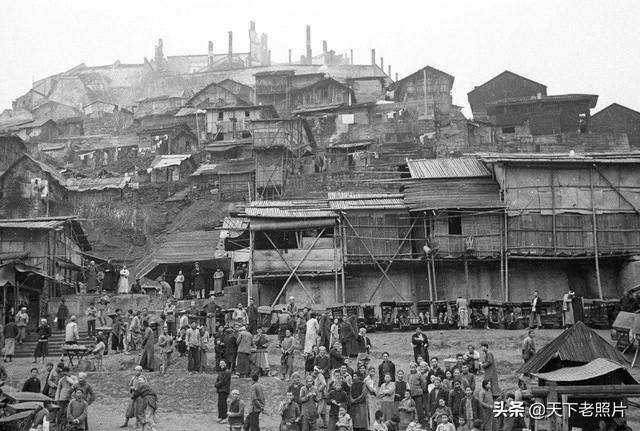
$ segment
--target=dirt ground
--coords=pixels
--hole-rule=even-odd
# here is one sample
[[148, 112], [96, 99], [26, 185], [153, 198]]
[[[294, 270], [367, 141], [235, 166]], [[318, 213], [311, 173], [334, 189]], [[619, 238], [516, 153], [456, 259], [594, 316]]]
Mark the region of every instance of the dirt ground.
[[[154, 372], [147, 376], [150, 384], [159, 395], [158, 430], [186, 430], [193, 431], [226, 430], [228, 426], [217, 424], [216, 397], [214, 385], [215, 372], [192, 375], [187, 375], [185, 358], [175, 358], [167, 375], [163, 377]], [[517, 379], [515, 372], [522, 362], [519, 351], [524, 331], [489, 330], [427, 331], [430, 342], [430, 354], [443, 359], [464, 351], [468, 343], [476, 345], [485, 340], [489, 342], [496, 358], [502, 390], [515, 388]], [[138, 359], [137, 355], [121, 355], [107, 355], [104, 361], [105, 371], [90, 373], [88, 379], [97, 395], [97, 401], [90, 407], [89, 422], [91, 431], [115, 430], [123, 421], [123, 416], [129, 397], [126, 384]], [[377, 366], [384, 351], [388, 351], [398, 369], [407, 369], [412, 356], [409, 332], [370, 333], [373, 348], [372, 353], [372, 364]], [[272, 377], [264, 377], [260, 378], [266, 389], [266, 413], [261, 416], [261, 429], [267, 431], [278, 431], [279, 418], [275, 412], [288, 384]], [[30, 359], [18, 359], [6, 365], [9, 376], [7, 386], [20, 387], [27, 376], [32, 365]], [[540, 330], [536, 336], [539, 349], [559, 334], [561, 330]], [[238, 388], [246, 402], [250, 379], [232, 379], [232, 388]], [[269, 357], [274, 372], [279, 362], [279, 354], [276, 348], [272, 348]], [[301, 369], [303, 365], [301, 356], [296, 356], [296, 368]], [[640, 417], [640, 410], [628, 411], [629, 416]], [[599, 331], [600, 335], [610, 340], [609, 331]], [[640, 379], [640, 371], [637, 367], [633, 372], [635, 378]], [[41, 379], [44, 372], [44, 366], [38, 364]], [[640, 423], [631, 425], [633, 429], [640, 429]], [[213, 353], [209, 360], [213, 363]]]

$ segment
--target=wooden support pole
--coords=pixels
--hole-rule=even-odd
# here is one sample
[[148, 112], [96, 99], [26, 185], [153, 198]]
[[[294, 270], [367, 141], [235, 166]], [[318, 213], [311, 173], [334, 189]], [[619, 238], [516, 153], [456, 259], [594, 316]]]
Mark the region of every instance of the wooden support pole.
[[464, 256], [464, 261], [465, 281], [465, 292], [466, 298], [470, 298], [469, 278], [469, 273], [468, 260], [466, 254]]
[[555, 256], [557, 253], [557, 228], [555, 200], [555, 184], [554, 186], [555, 179], [554, 170], [552, 167], [550, 170], [551, 198], [552, 212], [552, 243], [554, 254]]
[[339, 218], [341, 237], [340, 236], [341, 252], [341, 280], [342, 302], [344, 304], [346, 304], [345, 285], [345, 258], [347, 249], [346, 236], [346, 230], [342, 222], [342, 218]]
[[337, 235], [338, 229], [338, 225], [336, 224], [333, 231], [333, 244], [334, 252], [333, 256], [334, 274], [334, 299], [337, 304], [338, 302], [338, 259], [337, 252], [338, 242]]
[[436, 275], [435, 260], [433, 255], [432, 253], [431, 260], [432, 271], [433, 283], [434, 297], [436, 301], [438, 300], [437, 289], [437, 282]]
[[597, 232], [597, 220], [595, 203], [594, 198], [593, 175], [593, 169], [589, 169], [590, 191], [591, 208], [592, 218], [592, 229], [593, 235], [594, 253], [594, 257], [596, 274], [596, 278], [598, 290], [599, 298], [603, 300], [603, 294], [601, 282], [599, 263], [599, 254]]
[[[500, 283], [501, 291], [503, 295], [503, 300], [507, 301], [505, 296], [504, 298], [505, 291], [505, 287], [504, 283], [505, 279], [505, 272], [504, 274], [505, 268], [504, 261], [505, 253], [504, 230], [503, 226], [501, 226], [500, 233]], [[506, 218], [506, 213], [505, 216]]]
[[252, 229], [249, 232], [250, 237], [249, 240], [249, 253], [250, 251], [248, 266], [248, 275], [247, 298], [247, 305], [249, 305], [249, 298], [251, 297], [251, 293], [253, 288], [253, 257], [255, 245], [255, 233]]
[[[510, 301], [509, 280], [509, 268], [508, 264], [509, 254], [508, 223], [508, 214], [505, 209], [504, 215], [503, 232], [504, 244], [503, 242], [504, 254], [504, 301]], [[503, 200], [506, 201], [507, 195], [507, 169], [505, 166], [503, 169], [503, 187], [502, 192]]]

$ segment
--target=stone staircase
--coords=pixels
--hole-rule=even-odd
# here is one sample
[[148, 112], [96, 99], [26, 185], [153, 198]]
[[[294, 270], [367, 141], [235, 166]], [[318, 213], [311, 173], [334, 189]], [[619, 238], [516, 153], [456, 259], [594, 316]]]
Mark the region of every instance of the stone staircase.
[[[22, 344], [16, 344], [15, 351], [15, 357], [19, 358], [32, 357], [37, 344], [38, 336], [36, 333], [30, 333]], [[52, 328], [52, 334], [49, 340], [48, 348], [49, 356], [55, 358], [62, 356], [61, 347], [64, 343], [65, 336], [65, 332], [57, 330], [57, 328]], [[79, 344], [85, 345], [96, 344], [93, 339], [88, 337], [88, 333], [84, 330], [79, 332], [80, 337]]]

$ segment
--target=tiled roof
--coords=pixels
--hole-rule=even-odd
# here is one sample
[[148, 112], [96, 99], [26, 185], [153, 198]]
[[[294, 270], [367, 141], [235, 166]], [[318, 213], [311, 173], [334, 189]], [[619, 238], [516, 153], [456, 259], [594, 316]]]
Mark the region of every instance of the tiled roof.
[[469, 157], [464, 157], [460, 158], [424, 159], [406, 160], [412, 178], [445, 178], [468, 177], [489, 177], [490, 173], [481, 161], [475, 158]]
[[586, 94], [565, 94], [563, 95], [557, 95], [543, 96], [539, 98], [537, 96], [523, 97], [508, 98], [490, 102], [487, 103], [487, 106], [502, 106], [520, 104], [539, 103], [547, 103], [570, 102], [575, 101], [588, 100], [592, 109], [596, 106], [598, 95]]
[[332, 218], [338, 215], [329, 209], [328, 205], [326, 200], [300, 200], [298, 201], [254, 201], [245, 209], [245, 213], [248, 217], [269, 218]]

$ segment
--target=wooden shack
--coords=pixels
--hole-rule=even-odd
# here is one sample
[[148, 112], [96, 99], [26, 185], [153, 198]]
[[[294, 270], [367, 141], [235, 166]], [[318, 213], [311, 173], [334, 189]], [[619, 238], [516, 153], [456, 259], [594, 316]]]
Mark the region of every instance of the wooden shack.
[[198, 190], [210, 192], [217, 191], [219, 199], [223, 201], [245, 201], [250, 199], [252, 190], [254, 189], [254, 178], [255, 164], [253, 158], [245, 158], [243, 159], [236, 159], [222, 160], [216, 163], [210, 164], [203, 164], [189, 177], [197, 184]]
[[53, 167], [24, 154], [10, 165], [0, 177], [0, 216], [7, 218], [20, 217], [39, 217], [51, 215], [66, 214], [67, 190], [65, 186], [65, 178]]
[[151, 182], [155, 183], [174, 182], [186, 179], [196, 170], [196, 163], [190, 154], [175, 154], [173, 155], [164, 155], [158, 156], [153, 160], [149, 169], [151, 176]]
[[0, 172], [4, 172], [9, 166], [29, 151], [23, 140], [16, 136], [7, 135], [5, 136], [0, 136]]
[[47, 218], [0, 219], [0, 286], [3, 286], [1, 311], [7, 310], [9, 306], [26, 305], [29, 313], [31, 331], [36, 329], [39, 317], [47, 316], [47, 298], [76, 292], [76, 283], [80, 278], [84, 252], [92, 250], [79, 221], [74, 217], [49, 217]]
[[451, 91], [454, 81], [453, 76], [430, 66], [426, 66], [399, 80], [393, 83], [390, 87], [394, 94], [394, 100], [405, 104], [406, 108], [416, 112], [419, 118], [428, 120], [437, 121], [448, 122], [452, 106], [452, 100]]
[[299, 297], [312, 304], [330, 304], [343, 299], [338, 289], [338, 274], [341, 258], [341, 251], [337, 243], [336, 214], [327, 207], [326, 201], [298, 200], [300, 201], [253, 201], [245, 210], [244, 216], [249, 219], [249, 232], [250, 236], [249, 283], [250, 290], [257, 303], [263, 305], [274, 305], [280, 302], [286, 302], [286, 298], [291, 295]]
[[571, 287], [579, 296], [600, 298], [618, 295], [616, 280], [620, 263], [640, 250], [640, 183], [636, 174], [640, 166], [640, 158], [633, 154], [611, 153], [591, 155], [559, 154], [482, 155], [481, 157], [492, 169], [507, 208], [506, 249], [510, 261], [519, 261], [518, 269], [511, 272], [512, 294], [523, 299], [529, 295], [521, 277], [528, 272], [538, 270], [536, 263], [544, 265], [549, 278], [549, 283], [542, 283], [543, 289], [549, 289], [547, 295], [553, 297]]

